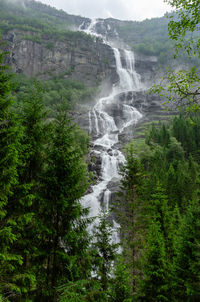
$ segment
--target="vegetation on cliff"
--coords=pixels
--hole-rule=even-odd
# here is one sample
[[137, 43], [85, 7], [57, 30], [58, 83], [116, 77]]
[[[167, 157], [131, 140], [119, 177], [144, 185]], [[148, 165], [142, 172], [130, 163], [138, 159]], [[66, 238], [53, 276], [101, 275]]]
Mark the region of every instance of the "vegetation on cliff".
[[[38, 43], [42, 43], [45, 36], [46, 40], [48, 38], [53, 41], [59, 40], [64, 41], [68, 39], [74, 40], [78, 38], [88, 39], [92, 39], [92, 37], [82, 32], [78, 31], [72, 31], [70, 27], [75, 25], [69, 23], [72, 21], [68, 17], [69, 15], [63, 12], [59, 12], [55, 9], [54, 9], [42, 4], [40, 4], [34, 1], [16, 2], [11, 2], [4, 0], [0, 0], [0, 8], [1, 12], [0, 17], [0, 30], [4, 33], [10, 30], [14, 29], [18, 29], [23, 31], [26, 33], [24, 38], [29, 39]], [[53, 44], [50, 46], [53, 47]]]
[[[75, 80], [66, 79], [64, 75], [60, 74], [59, 76], [54, 75], [50, 72], [48, 80], [40, 80], [40, 88], [42, 92], [44, 98], [44, 102], [48, 109], [50, 115], [54, 115], [54, 110], [57, 105], [64, 100], [68, 104], [68, 108], [72, 111], [76, 109], [78, 104], [83, 104], [90, 101], [94, 96], [97, 92], [97, 88], [90, 88], [82, 83]], [[12, 80], [14, 84], [14, 90], [13, 97], [16, 102], [16, 106], [20, 106], [24, 99], [28, 99], [31, 88], [34, 84], [35, 78], [28, 78], [24, 75], [14, 74]]]

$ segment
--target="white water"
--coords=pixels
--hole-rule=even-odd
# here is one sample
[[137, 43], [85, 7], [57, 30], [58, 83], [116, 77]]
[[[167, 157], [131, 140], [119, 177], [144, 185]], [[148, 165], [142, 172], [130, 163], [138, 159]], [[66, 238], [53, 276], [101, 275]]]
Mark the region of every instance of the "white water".
[[[120, 49], [112, 47], [101, 34], [96, 33], [96, 25], [99, 20], [91, 20], [90, 25], [84, 30], [84, 24], [80, 25], [80, 30], [83, 30], [87, 33], [102, 38], [104, 42], [112, 48], [116, 63], [116, 70], [119, 77], [118, 83], [112, 87], [110, 94], [106, 97], [99, 99], [93, 109], [89, 113], [89, 130], [91, 135], [93, 134], [96, 138], [93, 142], [94, 147], [93, 151], [99, 154], [102, 160], [101, 167], [101, 175], [102, 179], [99, 183], [92, 187], [93, 192], [83, 197], [82, 202], [83, 206], [90, 208], [90, 217], [97, 217], [101, 209], [101, 202], [103, 202], [104, 208], [108, 211], [111, 193], [107, 186], [112, 179], [120, 179], [119, 171], [120, 167], [125, 161], [125, 158], [121, 151], [117, 150], [115, 146], [118, 142], [118, 134], [122, 132], [128, 126], [136, 124], [142, 115], [137, 109], [127, 104], [122, 104], [121, 109], [121, 115], [123, 116], [123, 120], [117, 127], [113, 116], [109, 115], [108, 110], [108, 106], [114, 104], [117, 95], [121, 93], [126, 93], [130, 91], [137, 91], [142, 89], [140, 80], [140, 76], [136, 73], [134, 65], [134, 54], [129, 50]], [[118, 230], [120, 226], [113, 220], [113, 242], [119, 242]], [[122, 62], [122, 58], [126, 65], [127, 66], [123, 66]], [[96, 148], [103, 150], [98, 152]], [[97, 219], [95, 223], [99, 223]], [[91, 232], [92, 225], [90, 229]]]

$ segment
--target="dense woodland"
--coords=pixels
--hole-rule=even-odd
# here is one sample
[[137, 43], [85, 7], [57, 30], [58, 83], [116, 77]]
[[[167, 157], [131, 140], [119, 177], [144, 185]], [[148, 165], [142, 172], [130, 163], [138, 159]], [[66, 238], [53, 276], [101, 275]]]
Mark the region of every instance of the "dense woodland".
[[[30, 301], [91, 302], [174, 301], [200, 301], [200, 203], [200, 142], [199, 91], [197, 86], [198, 70], [189, 85], [181, 86], [181, 92], [185, 92], [185, 97], [193, 95], [184, 105], [192, 110], [182, 110], [176, 117], [167, 123], [152, 124], [142, 144], [138, 147], [135, 141], [126, 146], [126, 162], [121, 171], [122, 178], [117, 205], [114, 210], [121, 227], [121, 241], [122, 253], [118, 253], [118, 246], [111, 241], [112, 234], [107, 212], [103, 209], [99, 217], [99, 225], [94, 229], [93, 237], [86, 231], [92, 220], [87, 217], [88, 210], [81, 207], [80, 200], [90, 184], [92, 176], [87, 171], [87, 156], [89, 145], [89, 137], [69, 119], [70, 101], [76, 101], [91, 92], [80, 84], [71, 81], [67, 87], [55, 77], [45, 86], [36, 80], [30, 80], [22, 86], [19, 78], [11, 74], [4, 62], [7, 53], [1, 49], [0, 56], [0, 280], [0, 301], [26, 302]], [[195, 30], [194, 23], [200, 24], [199, 1], [194, 1], [194, 5], [185, 6], [179, 1], [168, 1], [180, 11], [180, 23], [170, 23], [171, 34], [176, 31], [176, 41], [180, 41], [178, 34], [183, 37], [181, 24], [187, 10], [191, 14], [194, 7], [193, 16], [196, 20], [191, 19], [191, 26], [187, 25], [190, 31]], [[52, 89], [55, 85], [54, 91], [65, 89], [61, 96], [52, 95]], [[172, 88], [175, 77], [170, 79], [171, 92], [181, 94]], [[156, 88], [154, 92], [161, 92], [162, 88]], [[179, 87], [179, 82], [173, 86]]]

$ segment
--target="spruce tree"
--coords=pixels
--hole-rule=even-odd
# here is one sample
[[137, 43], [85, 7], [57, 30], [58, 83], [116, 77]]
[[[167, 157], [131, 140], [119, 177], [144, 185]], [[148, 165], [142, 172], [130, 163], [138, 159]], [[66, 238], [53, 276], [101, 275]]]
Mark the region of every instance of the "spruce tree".
[[17, 170], [19, 141], [18, 140], [18, 129], [15, 117], [11, 109], [12, 101], [11, 96], [12, 86], [10, 80], [11, 76], [8, 72], [7, 68], [4, 64], [4, 58], [6, 53], [2, 51], [0, 53], [0, 295], [3, 294], [4, 298], [15, 295], [15, 294], [19, 289], [14, 281], [12, 272], [17, 264], [22, 264], [22, 260], [19, 254], [15, 251], [11, 251], [12, 244], [17, 238], [16, 234], [13, 231], [13, 227], [16, 223], [15, 219], [13, 215], [9, 215], [8, 211], [10, 199], [13, 193], [13, 187], [17, 184], [18, 180]]
[[[42, 233], [41, 237], [40, 248], [42, 252], [41, 257], [42, 263], [38, 278], [43, 284], [47, 286], [47, 295], [50, 295], [49, 299], [56, 300], [56, 287], [66, 281], [72, 281], [85, 278], [87, 274], [87, 269], [84, 269], [85, 264], [84, 259], [88, 244], [88, 235], [86, 229], [88, 221], [84, 216], [87, 211], [83, 209], [79, 201], [86, 189], [88, 181], [87, 176], [87, 168], [83, 158], [82, 152], [79, 147], [75, 144], [74, 131], [74, 126], [69, 119], [66, 111], [64, 107], [60, 105], [55, 119], [53, 131], [51, 135], [51, 145], [49, 145], [46, 169], [43, 178], [43, 185], [42, 190], [43, 194], [42, 202], [40, 208], [40, 221]], [[52, 290], [55, 292], [52, 297]]]
[[116, 257], [117, 249], [119, 245], [115, 243], [113, 243], [112, 237], [113, 233], [111, 225], [108, 220], [108, 215], [109, 215], [103, 208], [99, 216], [99, 220], [98, 225], [95, 226], [94, 235], [94, 244], [93, 242], [94, 256], [95, 259], [94, 264], [94, 271], [96, 274], [98, 279], [100, 279], [101, 285], [104, 292], [108, 290], [110, 282], [111, 282], [111, 276], [113, 272], [113, 269], [114, 261]]
[[199, 282], [200, 284], [200, 241], [199, 237], [200, 227], [200, 210], [199, 201], [192, 201], [189, 205], [184, 216], [179, 216], [179, 223], [177, 232], [175, 234], [173, 243], [174, 243], [173, 271], [173, 298], [177, 301], [199, 301], [200, 297]]
[[111, 283], [110, 296], [110, 301], [113, 302], [132, 302], [133, 300], [131, 284], [131, 279], [130, 272], [123, 256], [124, 255], [117, 255], [117, 258], [115, 262], [114, 269], [114, 276]]
[[166, 250], [164, 237], [162, 233], [160, 223], [157, 221], [152, 221], [152, 223], [150, 226], [147, 238], [147, 241], [143, 251], [143, 255], [141, 261], [141, 265], [143, 276], [139, 281], [139, 285], [137, 290], [136, 301], [149, 301], [149, 302], [153, 301], [157, 302], [158, 301], [170, 301], [169, 282], [168, 268], [166, 260]]
[[126, 162], [121, 171], [122, 176], [119, 197], [119, 201], [117, 205], [117, 209], [116, 212], [119, 218], [119, 222], [121, 226], [121, 234], [122, 244], [124, 251], [124, 255], [127, 264], [131, 273], [132, 285], [132, 293], [136, 292], [135, 291], [136, 285], [136, 275], [138, 274], [137, 263], [137, 256], [139, 251], [139, 247], [141, 243], [143, 228], [141, 226], [143, 219], [140, 214], [142, 205], [141, 200], [142, 191], [143, 185], [144, 172], [143, 167], [140, 160], [135, 156], [134, 151], [132, 144], [128, 150], [126, 158]]
[[153, 190], [153, 194], [151, 196], [151, 200], [146, 202], [148, 203], [143, 206], [147, 209], [146, 216], [147, 214], [151, 225], [152, 220], [159, 222], [161, 229], [162, 232], [165, 238], [166, 241], [168, 237], [168, 229], [170, 216], [170, 212], [168, 203], [168, 199], [165, 191], [160, 183], [158, 182], [156, 186]]
[[14, 230], [17, 235], [17, 240], [12, 249], [18, 250], [23, 260], [23, 265], [16, 267], [16, 272], [23, 277], [18, 282], [23, 298], [30, 296], [32, 291], [37, 287], [36, 277], [38, 267], [40, 267], [40, 250], [38, 249], [39, 243], [41, 239], [40, 234], [40, 228], [39, 224], [41, 191], [41, 176], [45, 161], [45, 156], [44, 147], [46, 143], [47, 127], [44, 123], [46, 115], [44, 108], [41, 89], [36, 81], [28, 92], [27, 96], [23, 101], [21, 110], [18, 119], [22, 129], [22, 133], [20, 139], [19, 162], [17, 169], [18, 170], [19, 180], [18, 184], [14, 188], [14, 194], [10, 201], [9, 212], [11, 215], [15, 215], [17, 223], [14, 228]]

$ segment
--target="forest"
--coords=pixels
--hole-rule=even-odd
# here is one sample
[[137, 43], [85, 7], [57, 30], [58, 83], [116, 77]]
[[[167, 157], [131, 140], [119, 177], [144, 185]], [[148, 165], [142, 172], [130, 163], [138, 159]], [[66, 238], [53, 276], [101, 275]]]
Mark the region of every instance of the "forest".
[[[67, 86], [63, 78], [52, 77], [46, 81], [35, 79], [28, 79], [10, 72], [9, 67], [4, 64], [7, 53], [2, 41], [0, 55], [0, 302], [29, 302], [34, 301], [87, 302], [200, 301], [200, 195], [200, 154], [199, 71], [195, 68], [189, 71], [174, 73], [168, 79], [168, 86], [153, 86], [152, 91], [168, 98], [167, 103], [178, 103], [178, 113], [171, 121], [152, 124], [141, 144], [134, 140], [124, 147], [126, 161], [121, 170], [121, 181], [116, 204], [113, 210], [121, 227], [121, 244], [112, 243], [112, 229], [109, 220], [110, 213], [103, 208], [99, 216], [99, 222], [91, 235], [87, 228], [93, 222], [88, 216], [89, 209], [82, 207], [80, 201], [93, 181], [92, 176], [88, 169], [88, 153], [90, 146], [90, 137], [74, 123], [69, 112], [77, 102], [83, 101], [95, 92], [77, 81], [67, 81]], [[181, 48], [192, 56], [200, 57], [199, 40], [191, 39], [189, 49], [187, 31], [194, 32], [200, 23], [199, 1], [168, 0], [170, 4], [178, 10], [179, 18], [169, 22], [169, 35], [173, 42], [175, 50]]]

